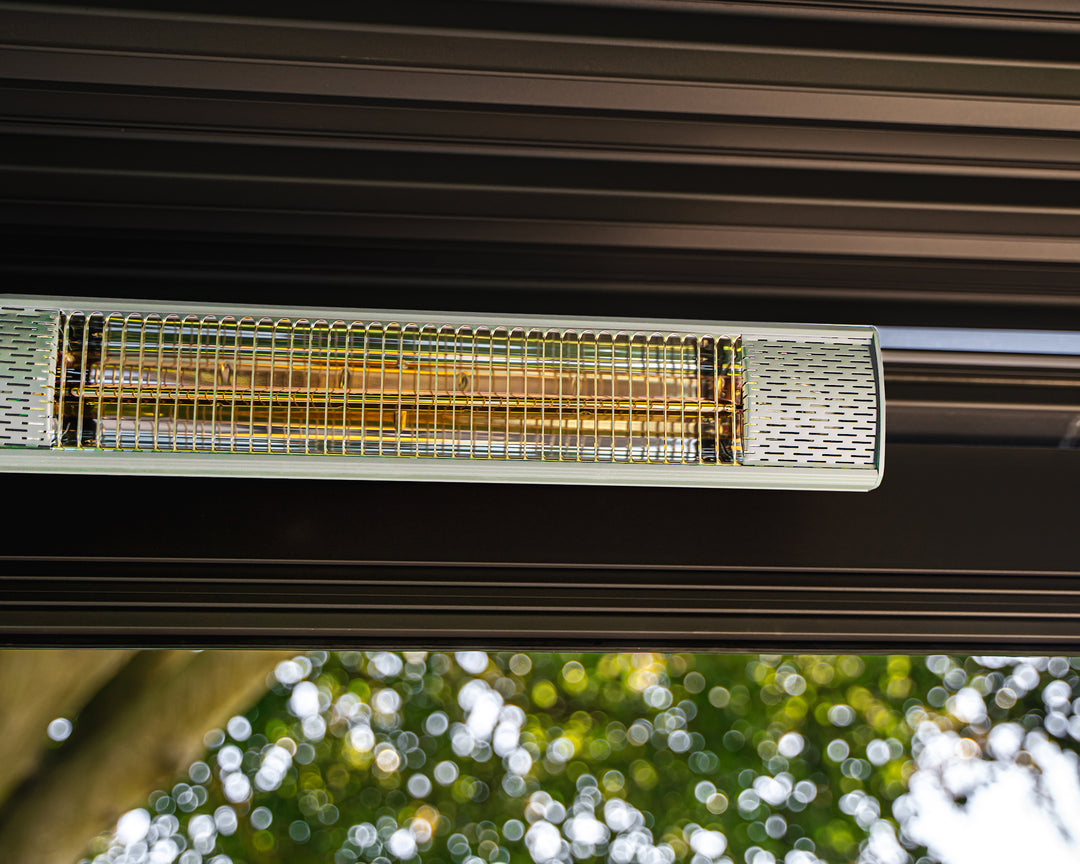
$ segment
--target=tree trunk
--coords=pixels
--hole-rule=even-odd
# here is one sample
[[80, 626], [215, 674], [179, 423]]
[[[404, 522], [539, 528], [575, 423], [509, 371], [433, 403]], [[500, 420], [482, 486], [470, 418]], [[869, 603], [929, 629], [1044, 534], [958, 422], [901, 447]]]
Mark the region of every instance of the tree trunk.
[[71, 739], [51, 755], [0, 812], [0, 846], [5, 864], [63, 864], [77, 860], [95, 835], [106, 828], [125, 811], [140, 804], [153, 789], [187, 767], [202, 753], [204, 733], [248, 708], [266, 688], [267, 677], [277, 663], [295, 652], [210, 651], [201, 653], [162, 651], [142, 653], [119, 673], [88, 706]]
[[107, 650], [96, 651], [21, 650], [17, 651], [0, 651], [0, 807], [12, 791], [32, 774], [51, 745], [45, 729], [52, 720], [62, 717], [73, 720], [87, 702], [118, 669], [133, 656], [131, 651]]

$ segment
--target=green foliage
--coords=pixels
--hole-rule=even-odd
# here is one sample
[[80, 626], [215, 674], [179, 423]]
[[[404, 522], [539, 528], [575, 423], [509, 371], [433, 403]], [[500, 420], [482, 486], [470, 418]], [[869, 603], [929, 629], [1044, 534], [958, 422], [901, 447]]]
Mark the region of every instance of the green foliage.
[[[208, 754], [181, 783], [153, 794], [147, 808], [156, 819], [146, 843], [173, 842], [180, 863], [291, 864], [422, 861], [426, 864], [598, 860], [627, 864], [706, 864], [717, 861], [854, 861], [873, 826], [889, 825], [894, 800], [905, 793], [911, 773], [913, 736], [921, 723], [960, 730], [983, 742], [993, 719], [1042, 715], [1038, 687], [1018, 688], [973, 660], [895, 656], [770, 656], [661, 654], [350, 653], [313, 652], [282, 664], [265, 698], [226, 730], [207, 733]], [[966, 723], [948, 713], [945, 698], [966, 687], [988, 698], [990, 718]], [[105, 862], [109, 839], [102, 836], [93, 850]]]

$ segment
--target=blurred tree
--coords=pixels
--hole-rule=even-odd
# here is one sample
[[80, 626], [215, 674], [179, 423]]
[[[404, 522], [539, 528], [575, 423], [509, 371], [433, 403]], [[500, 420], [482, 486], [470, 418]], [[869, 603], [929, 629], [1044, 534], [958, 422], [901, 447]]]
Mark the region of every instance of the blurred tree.
[[55, 651], [0, 652], [0, 802], [6, 800], [14, 789], [35, 771], [46, 751], [49, 739], [44, 733], [48, 723], [57, 718], [72, 718], [103, 683], [116, 673], [117, 669], [131, 657], [130, 651]]
[[[211, 652], [187, 660], [160, 685], [152, 682], [171, 662], [164, 656], [141, 657], [143, 687], [156, 694], [106, 698], [121, 714], [125, 698], [144, 705], [110, 737], [79, 730], [99, 723], [96, 697], [76, 720], [76, 732], [42, 763], [39, 790], [7, 804], [0, 829], [4, 861], [69, 861], [118, 811], [98, 808], [77, 822], [85, 832], [73, 852], [10, 858], [9, 849], [50, 850], [55, 813], [99, 795], [125, 808], [171, 766], [185, 767], [91, 842], [86, 859], [99, 864], [326, 864], [530, 864], [599, 860], [619, 864], [813, 864], [818, 861], [896, 864], [917, 859], [958, 861], [949, 830], [933, 813], [970, 817], [992, 796], [981, 796], [979, 784], [999, 776], [1031, 780], [1031, 802], [1069, 849], [1080, 845], [1080, 814], [1072, 815], [1067, 795], [1039, 778], [1071, 772], [1078, 797], [1075, 753], [1080, 725], [1071, 703], [1080, 693], [1080, 677], [1068, 658], [998, 658], [613, 654], [348, 652], [277, 657], [243, 677], [235, 654], [235, 671], [252, 702], [273, 665], [272, 687], [249, 709], [238, 697], [195, 732], [201, 704], [224, 708], [228, 675], [205, 681], [197, 663], [216, 664]], [[160, 714], [183, 711], [184, 746], [166, 747]], [[141, 741], [160, 757], [134, 752]], [[204, 685], [219, 697], [200, 697]]]
[[[0, 651], [0, 780], [0, 847], [5, 864], [75, 861], [91, 836], [145, 796], [148, 790], [188, 766], [203, 750], [202, 736], [208, 724], [219, 723], [253, 703], [266, 688], [266, 676], [282, 658], [275, 652], [126, 652]], [[70, 737], [57, 748], [45, 733], [50, 720], [79, 718]], [[62, 722], [54, 737], [62, 737], [67, 728]]]

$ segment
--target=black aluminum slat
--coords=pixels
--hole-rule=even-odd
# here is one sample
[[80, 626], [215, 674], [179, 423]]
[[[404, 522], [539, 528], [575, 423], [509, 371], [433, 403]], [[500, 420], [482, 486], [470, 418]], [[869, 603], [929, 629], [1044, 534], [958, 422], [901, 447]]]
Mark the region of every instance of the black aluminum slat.
[[[1074, 491], [1080, 487], [1080, 451], [899, 445], [889, 449], [885, 485], [870, 494], [803, 493], [312, 482], [187, 480], [9, 475], [4, 485], [26, 505], [10, 515], [0, 589], [0, 637], [6, 644], [129, 645], [451, 645], [612, 647], [652, 646], [701, 650], [776, 648], [925, 651], [946, 643], [958, 650], [1054, 650], [1080, 646], [1080, 579]], [[182, 532], [173, 528], [185, 514], [198, 514]], [[108, 507], [79, 507], [86, 498], [108, 502]], [[44, 518], [59, 501], [62, 513]]]
[[[663, 0], [358, 4], [195, 3], [178, 12], [163, 0], [116, 0], [107, 12], [57, 3], [0, 5], [0, 219], [6, 238], [0, 270], [9, 292], [170, 300], [513, 313], [1075, 330], [1080, 322], [1080, 167], [1076, 14], [1055, 5], [944, 0], [928, 4], [776, 2], [708, 4]], [[909, 357], [886, 357], [888, 443], [883, 486], [869, 495], [849, 494], [4, 475], [6, 511], [0, 562], [0, 641], [10, 645], [428, 645], [890, 650], [1075, 650], [1080, 644], [1077, 511], [1080, 454], [1072, 371]]]

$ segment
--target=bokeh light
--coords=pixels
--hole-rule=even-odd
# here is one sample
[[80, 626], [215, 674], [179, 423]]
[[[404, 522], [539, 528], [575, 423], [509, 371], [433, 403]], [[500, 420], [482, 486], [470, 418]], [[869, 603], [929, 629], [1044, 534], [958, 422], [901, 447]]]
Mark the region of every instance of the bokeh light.
[[667, 655], [643, 652], [594, 654], [314, 651], [277, 664], [261, 702], [203, 735], [206, 753], [169, 786], [153, 792], [145, 806], [126, 812], [85, 861], [95, 864], [225, 864], [266, 860], [305, 864], [420, 864], [569, 864], [594, 860], [617, 864], [920, 864], [1026, 860], [1014, 843], [972, 841], [982, 858], [973, 858], [951, 839], [961, 827], [971, 836], [989, 836], [998, 821], [1025, 835], [1010, 807], [1032, 825], [1066, 826], [1047, 833], [1050, 853], [1080, 857], [1080, 774], [1080, 661], [1062, 657]]

